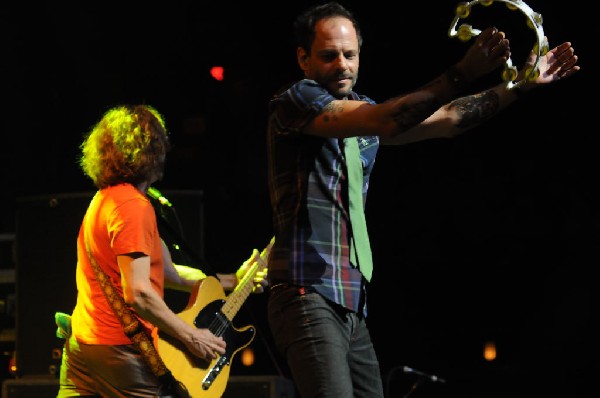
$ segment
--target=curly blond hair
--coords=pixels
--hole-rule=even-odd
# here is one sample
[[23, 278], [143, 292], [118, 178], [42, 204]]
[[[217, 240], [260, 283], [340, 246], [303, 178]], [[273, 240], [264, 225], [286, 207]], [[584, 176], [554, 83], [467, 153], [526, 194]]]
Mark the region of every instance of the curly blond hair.
[[170, 148], [168, 134], [163, 116], [154, 108], [148, 105], [124, 105], [109, 109], [95, 126], [89, 131], [80, 147], [81, 153], [79, 164], [83, 171], [99, 189], [122, 183], [129, 183], [136, 185], [142, 182], [162, 178], [164, 171], [164, 164], [166, 153]]

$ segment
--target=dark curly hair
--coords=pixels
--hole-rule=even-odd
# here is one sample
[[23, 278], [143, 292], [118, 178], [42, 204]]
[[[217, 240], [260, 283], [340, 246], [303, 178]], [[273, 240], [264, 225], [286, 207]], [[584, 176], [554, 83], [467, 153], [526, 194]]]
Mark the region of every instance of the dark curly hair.
[[95, 126], [89, 131], [80, 147], [81, 153], [79, 164], [83, 171], [93, 182], [100, 189], [122, 183], [129, 183], [136, 185], [142, 182], [162, 178], [166, 153], [170, 148], [168, 134], [163, 116], [154, 108], [148, 105], [124, 105], [109, 109]]

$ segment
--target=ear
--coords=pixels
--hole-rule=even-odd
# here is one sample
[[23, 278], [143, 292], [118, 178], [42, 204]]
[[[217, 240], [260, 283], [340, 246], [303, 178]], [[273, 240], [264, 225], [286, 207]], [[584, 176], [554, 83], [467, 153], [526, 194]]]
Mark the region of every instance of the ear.
[[308, 66], [309, 55], [302, 47], [298, 47], [297, 50], [297, 60], [299, 65], [302, 70], [306, 73]]

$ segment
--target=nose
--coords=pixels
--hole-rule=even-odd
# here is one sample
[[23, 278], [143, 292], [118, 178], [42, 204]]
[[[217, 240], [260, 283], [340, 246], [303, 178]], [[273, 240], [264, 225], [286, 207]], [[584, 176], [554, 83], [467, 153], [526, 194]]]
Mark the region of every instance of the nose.
[[336, 59], [336, 64], [339, 70], [346, 70], [348, 67], [347, 63], [347, 59], [342, 55], [344, 54], [340, 54]]

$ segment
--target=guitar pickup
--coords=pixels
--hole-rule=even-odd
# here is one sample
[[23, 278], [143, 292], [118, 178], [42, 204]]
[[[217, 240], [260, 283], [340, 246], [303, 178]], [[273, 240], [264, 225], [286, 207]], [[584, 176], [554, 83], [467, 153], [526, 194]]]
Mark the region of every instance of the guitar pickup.
[[202, 386], [203, 390], [208, 390], [211, 386], [216, 378], [220, 373], [223, 368], [228, 362], [227, 356], [221, 356], [216, 362], [214, 366], [210, 370], [202, 381]]

